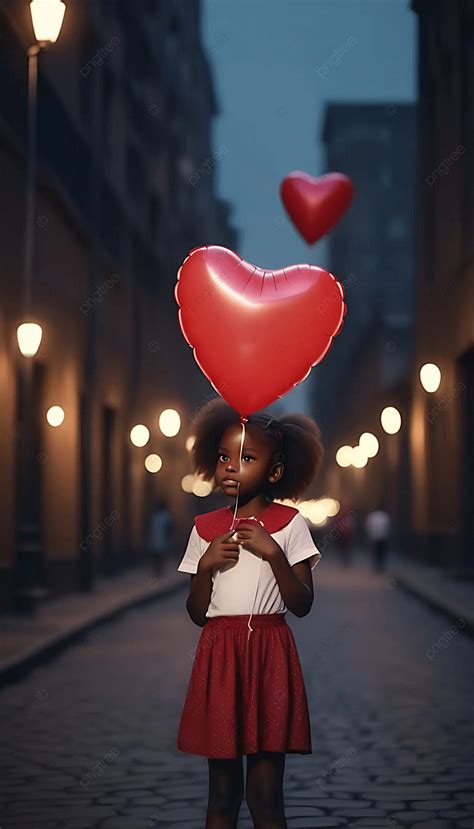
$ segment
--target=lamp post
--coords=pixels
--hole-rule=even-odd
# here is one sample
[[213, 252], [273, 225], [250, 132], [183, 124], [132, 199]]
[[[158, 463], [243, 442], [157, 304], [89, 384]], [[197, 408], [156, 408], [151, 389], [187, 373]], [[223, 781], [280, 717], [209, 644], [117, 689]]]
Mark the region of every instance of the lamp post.
[[19, 368], [17, 445], [18, 449], [16, 547], [16, 554], [13, 593], [13, 608], [18, 611], [31, 613], [35, 610], [37, 598], [45, 594], [44, 562], [39, 529], [40, 524], [41, 506], [39, 502], [39, 458], [35, 456], [38, 428], [34, 391], [33, 358], [41, 345], [42, 327], [31, 319], [31, 302], [34, 267], [34, 228], [36, 204], [35, 178], [36, 174], [38, 56], [41, 49], [57, 40], [63, 22], [65, 6], [62, 0], [32, 0], [30, 7], [36, 42], [27, 50], [28, 68], [28, 86], [25, 201], [26, 205], [22, 282], [22, 306], [23, 322], [18, 326], [17, 333], [18, 344], [21, 355]]
[[[64, 16], [65, 6], [62, 0], [32, 0], [30, 7], [34, 32], [37, 42], [27, 49], [28, 67], [27, 147], [26, 180], [26, 211], [23, 274], [23, 291], [24, 313], [29, 315], [31, 311], [31, 291], [34, 261], [34, 221], [36, 202], [35, 178], [36, 174], [37, 93], [38, 83], [38, 56], [41, 49], [56, 41], [60, 32]], [[20, 336], [18, 331], [19, 346], [22, 353], [27, 354], [21, 347]], [[34, 356], [35, 351], [26, 356]], [[38, 349], [41, 341], [41, 335], [37, 347]], [[32, 324], [25, 321], [23, 325]]]

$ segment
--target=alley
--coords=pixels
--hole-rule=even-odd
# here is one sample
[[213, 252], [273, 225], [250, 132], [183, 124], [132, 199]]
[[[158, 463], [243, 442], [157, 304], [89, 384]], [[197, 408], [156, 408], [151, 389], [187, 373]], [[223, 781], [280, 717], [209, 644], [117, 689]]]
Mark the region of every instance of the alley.
[[[473, 722], [468, 708], [474, 677], [474, 645], [468, 635], [403, 591], [390, 574], [373, 574], [363, 559], [344, 571], [328, 555], [315, 572], [315, 601], [309, 618], [287, 617], [294, 632], [304, 670], [312, 718], [313, 755], [286, 757], [285, 800], [289, 827], [425, 827], [431, 829], [474, 826]], [[174, 596], [129, 612], [120, 620], [101, 627], [20, 682], [1, 690], [2, 727], [1, 828], [60, 829], [173, 827], [203, 829], [207, 794], [207, 761], [203, 758], [183, 754], [175, 749], [177, 723], [199, 632], [185, 614], [186, 588]], [[245, 802], [238, 826], [252, 827]]]

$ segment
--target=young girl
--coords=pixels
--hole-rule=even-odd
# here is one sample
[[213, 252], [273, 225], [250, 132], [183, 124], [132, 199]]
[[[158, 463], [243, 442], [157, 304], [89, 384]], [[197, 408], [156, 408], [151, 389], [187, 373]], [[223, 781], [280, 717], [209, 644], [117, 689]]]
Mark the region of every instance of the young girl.
[[305, 520], [295, 507], [273, 502], [275, 498], [297, 500], [316, 476], [322, 457], [319, 426], [304, 414], [287, 415], [278, 421], [264, 413], [242, 418], [220, 398], [215, 398], [195, 419], [192, 431], [195, 436], [192, 455], [195, 471], [229, 499], [232, 505], [197, 515], [178, 571], [192, 574], [186, 608], [193, 622], [202, 627], [179, 725], [177, 749], [208, 757], [209, 785], [206, 829], [230, 829], [236, 826], [244, 793], [242, 755], [247, 755], [245, 797], [256, 828], [269, 829], [287, 827], [284, 813], [283, 780], [286, 753], [312, 753], [307, 695], [294, 637], [285, 617], [287, 609], [299, 617], [309, 614], [313, 601], [312, 570], [322, 557], [314, 543]]

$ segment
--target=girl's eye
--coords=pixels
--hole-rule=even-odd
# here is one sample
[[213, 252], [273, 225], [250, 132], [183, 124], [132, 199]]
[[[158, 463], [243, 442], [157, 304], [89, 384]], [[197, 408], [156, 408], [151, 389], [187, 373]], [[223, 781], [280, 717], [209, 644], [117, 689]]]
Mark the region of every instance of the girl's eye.
[[[223, 453], [220, 453], [218, 456], [218, 460], [219, 460], [223, 459], [221, 458], [228, 459], [228, 456]], [[252, 456], [248, 455], [243, 455], [242, 457], [243, 461], [244, 459], [248, 459], [252, 460], [254, 459]]]

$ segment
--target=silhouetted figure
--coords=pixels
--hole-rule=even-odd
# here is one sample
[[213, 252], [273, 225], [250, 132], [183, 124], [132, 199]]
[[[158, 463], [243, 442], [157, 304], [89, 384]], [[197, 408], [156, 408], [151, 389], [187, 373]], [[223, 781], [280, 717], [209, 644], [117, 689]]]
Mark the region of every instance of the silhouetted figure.
[[372, 547], [374, 568], [379, 571], [383, 570], [385, 567], [391, 528], [391, 521], [390, 516], [384, 508], [380, 507], [367, 515], [365, 523], [366, 534]]

